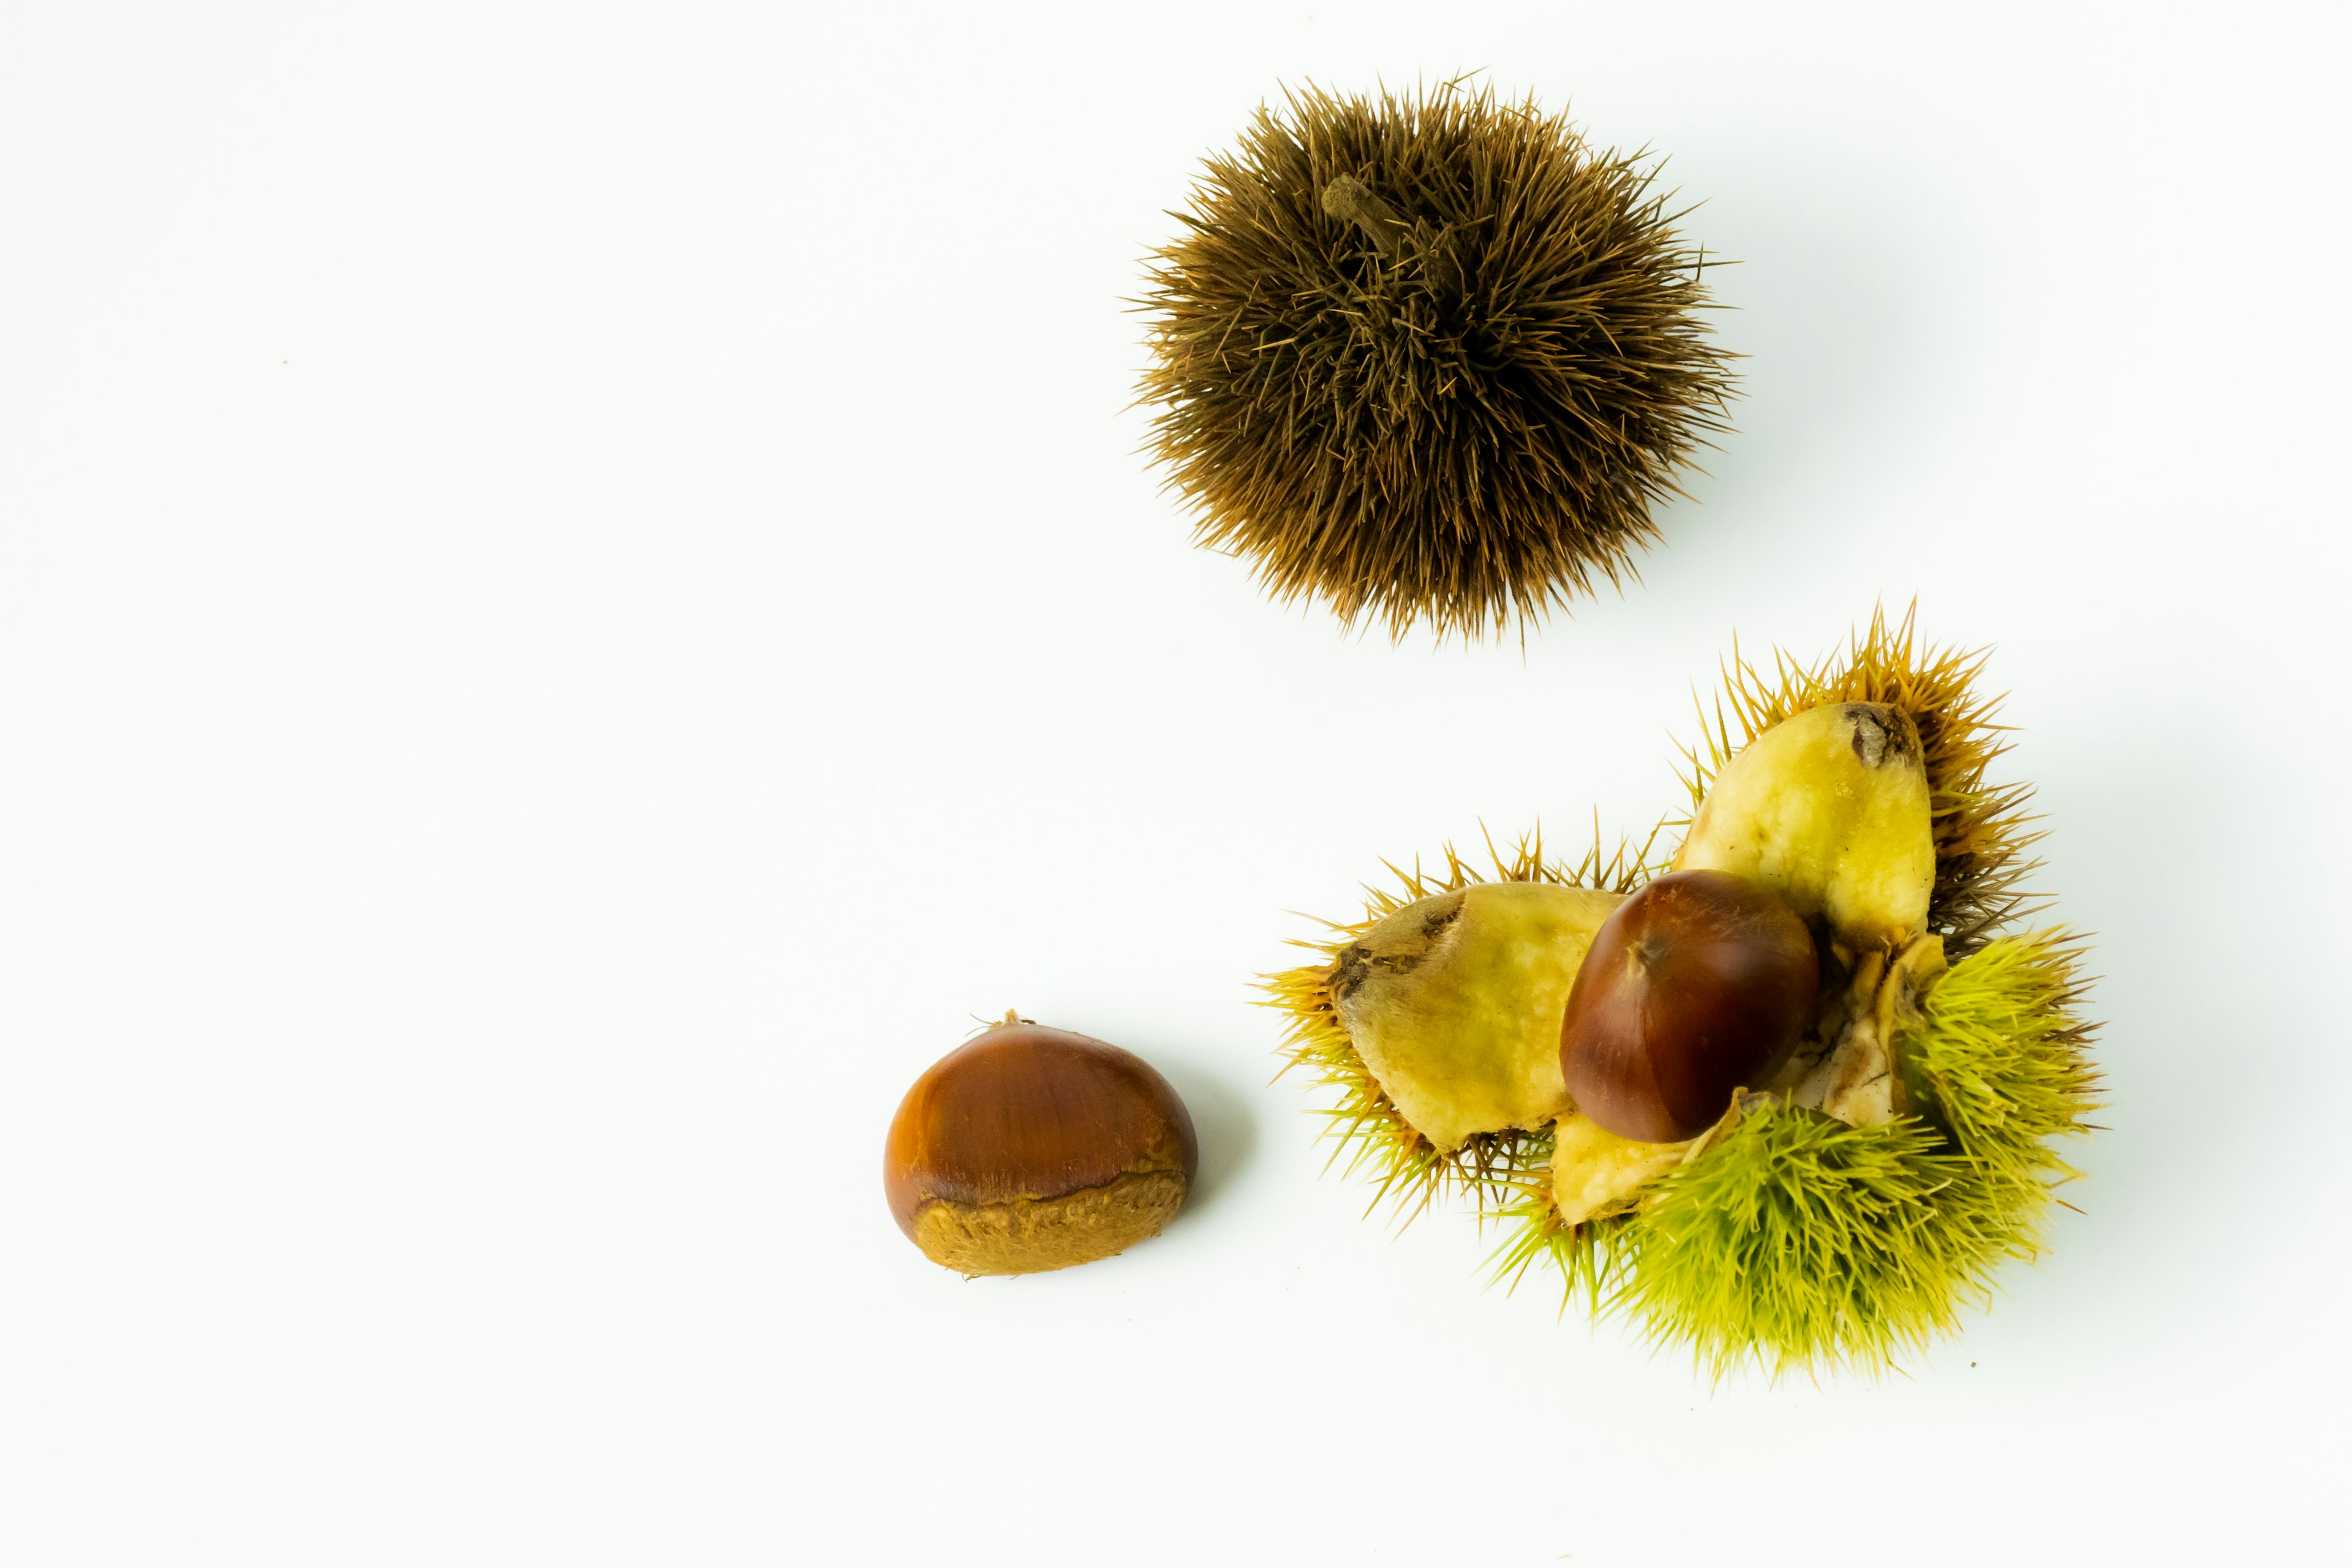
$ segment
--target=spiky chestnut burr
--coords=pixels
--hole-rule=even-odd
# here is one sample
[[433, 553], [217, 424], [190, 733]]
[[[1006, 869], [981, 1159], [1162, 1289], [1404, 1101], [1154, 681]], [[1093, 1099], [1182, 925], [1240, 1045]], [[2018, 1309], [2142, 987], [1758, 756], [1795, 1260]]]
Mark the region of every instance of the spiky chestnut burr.
[[1198, 1168], [1197, 1141], [1188, 1111], [1167, 1080], [1139, 1057], [1100, 1041], [1008, 1016], [927, 1070], [909, 1089], [894, 1118], [886, 1145], [885, 1188], [891, 1212], [903, 1232], [933, 1261], [970, 1276], [1043, 1272], [1107, 1258], [1158, 1233], [1182, 1205]]
[[1633, 552], [1657, 537], [1652, 514], [1697, 447], [1721, 429], [1730, 379], [1702, 323], [1704, 254], [1682, 238], [1651, 158], [1592, 150], [1564, 117], [1450, 83], [1422, 92], [1340, 97], [1311, 87], [1286, 93], [1281, 111], [1262, 107], [1234, 152], [1209, 158], [1177, 240], [1152, 254], [1146, 306], [1154, 362], [1139, 390], [1160, 407], [1150, 449], [1196, 511], [1200, 543], [1250, 558], [1270, 595], [1323, 599], [1345, 624], [1370, 618], [1400, 637], [1418, 621], [1471, 640], [1630, 575]]
[[[2074, 1173], [2052, 1143], [2086, 1131], [2098, 1087], [2082, 1014], [2081, 940], [2062, 928], [2006, 934], [2001, 929], [2041, 902], [2019, 889], [2032, 841], [2027, 787], [1987, 779], [2005, 744], [1979, 682], [1984, 656], [1926, 648], [1880, 615], [1844, 650], [1813, 666], [1780, 657], [1765, 673], [1735, 656], [1685, 772], [1694, 813], [1675, 865], [1751, 876], [1800, 912], [1814, 939], [1822, 985], [1795, 1056], [1680, 1142], [1620, 1137], [1572, 1105], [1547, 1129], [1497, 1131], [1442, 1152], [1361, 1054], [1335, 995], [1349, 948], [1421, 904], [1479, 879], [1451, 855], [1444, 878], [1407, 877], [1403, 896], [1374, 890], [1364, 918], [1314, 946], [1324, 961], [1268, 978], [1272, 1002], [1290, 1016], [1289, 1057], [1339, 1092], [1331, 1129], [1389, 1191], [1426, 1195], [1454, 1179], [1509, 1229], [1496, 1267], [1507, 1279], [1547, 1258], [1598, 1311], [1622, 1310], [1657, 1340], [1683, 1344], [1717, 1373], [1748, 1363], [1775, 1373], [1845, 1365], [1871, 1373], [1957, 1326], [1963, 1308], [1988, 1303], [1993, 1272], [2006, 1258], [2032, 1257], [2053, 1185]], [[1470, 998], [1489, 1017], [1529, 1016], [1557, 963], [1457, 951], [1440, 973], [1502, 981], [1520, 994]], [[1662, 871], [1646, 847], [1610, 867], [1550, 868], [1525, 852], [1497, 870], [1512, 879], [1586, 883], [1622, 897]], [[1418, 1027], [1416, 1073], [1438, 1082], [1447, 1068], [1447, 1024], [1433, 1012]]]

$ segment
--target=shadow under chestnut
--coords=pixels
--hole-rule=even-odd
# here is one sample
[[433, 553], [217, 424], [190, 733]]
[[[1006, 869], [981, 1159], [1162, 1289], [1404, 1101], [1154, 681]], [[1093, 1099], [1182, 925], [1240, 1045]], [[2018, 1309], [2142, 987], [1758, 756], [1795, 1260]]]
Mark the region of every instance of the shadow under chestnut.
[[1216, 1073], [1184, 1061], [1150, 1058], [1184, 1102], [1191, 1115], [1199, 1143], [1199, 1170], [1184, 1209], [1174, 1223], [1180, 1226], [1216, 1206], [1255, 1157], [1258, 1137], [1255, 1115], [1247, 1098]]

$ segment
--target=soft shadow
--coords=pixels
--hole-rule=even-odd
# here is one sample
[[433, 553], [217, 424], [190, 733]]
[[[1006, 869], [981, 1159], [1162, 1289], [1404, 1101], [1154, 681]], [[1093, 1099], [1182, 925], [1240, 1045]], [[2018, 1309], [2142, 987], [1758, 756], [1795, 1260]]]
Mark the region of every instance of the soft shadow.
[[2059, 1151], [2089, 1173], [2058, 1194], [2083, 1213], [2064, 1217], [2064, 1243], [2032, 1278], [2011, 1279], [2016, 1293], [2050, 1291], [2049, 1313], [2070, 1320], [2085, 1343], [2184, 1332], [2242, 1267], [2248, 1218], [2324, 1189], [2333, 1141], [2281, 1129], [2320, 1129], [2312, 1087], [2331, 1082], [2338, 1048], [2325, 980], [2337, 970], [2328, 945], [2331, 895], [2263, 847], [2305, 840], [2312, 806], [2272, 763], [2259, 735], [2231, 737], [2227, 714], [2126, 712], [2063, 745], [2036, 748], [2050, 763], [2038, 802], [2050, 815], [2052, 870], [2036, 882], [2059, 895], [2050, 916], [2092, 932], [2088, 1013], [2104, 1026], [2091, 1050], [2105, 1075], [2100, 1136]]
[[1255, 1159], [1258, 1139], [1256, 1120], [1251, 1102], [1223, 1079], [1192, 1063], [1155, 1057], [1152, 1061], [1183, 1100], [1192, 1117], [1199, 1143], [1200, 1165], [1193, 1187], [1178, 1224], [1217, 1205]]
[[1669, 539], [1730, 525], [1707, 514], [1767, 507], [1853, 466], [1898, 464], [1936, 435], [1927, 409], [1948, 396], [1954, 354], [1971, 354], [1974, 318], [1982, 307], [1965, 256], [1973, 248], [1960, 221], [1907, 169], [1857, 159], [1851, 148], [1724, 134], [1679, 147], [1664, 182], [1699, 205], [1680, 226], [1725, 266], [1707, 270], [1708, 288], [1722, 309], [1709, 313], [1719, 343], [1745, 356], [1731, 364], [1739, 384], [1728, 414], [1733, 428], [1699, 454], [1685, 488], [1704, 505], [1674, 507]]

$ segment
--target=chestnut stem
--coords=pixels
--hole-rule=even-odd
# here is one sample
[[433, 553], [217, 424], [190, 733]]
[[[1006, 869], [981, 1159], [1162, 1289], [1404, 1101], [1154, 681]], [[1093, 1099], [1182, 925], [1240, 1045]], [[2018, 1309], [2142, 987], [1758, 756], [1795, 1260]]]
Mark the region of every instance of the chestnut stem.
[[1325, 213], [1354, 223], [1365, 232], [1385, 260], [1392, 263], [1399, 259], [1412, 227], [1388, 204], [1353, 176], [1344, 174], [1335, 176], [1323, 189], [1321, 203]]

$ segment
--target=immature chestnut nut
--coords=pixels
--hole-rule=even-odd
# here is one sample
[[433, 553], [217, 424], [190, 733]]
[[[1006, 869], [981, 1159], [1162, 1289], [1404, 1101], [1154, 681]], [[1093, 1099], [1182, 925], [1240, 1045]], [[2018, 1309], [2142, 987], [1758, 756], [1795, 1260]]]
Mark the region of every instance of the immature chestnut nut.
[[1692, 1138], [1722, 1117], [1736, 1089], [1759, 1087], [1785, 1062], [1807, 1023], [1819, 984], [1819, 956], [1806, 926], [1779, 897], [1761, 883], [1721, 871], [1694, 869], [1656, 879], [1629, 898], [1601, 927], [1571, 989], [1562, 1026], [1562, 1068], [1567, 1089], [1584, 1115], [1622, 1138], [1667, 1143]]
[[1345, 1026], [1353, 1048], [1407, 1121], [1439, 1152], [1453, 1152], [1475, 1133], [1543, 1127], [1568, 1109], [1559, 1069], [1559, 1019], [1585, 949], [1622, 895], [1526, 880], [1481, 883], [1414, 901], [1377, 922], [1337, 955], [1328, 987], [1333, 1011]]
[[970, 1276], [1045, 1272], [1108, 1257], [1156, 1234], [1181, 1209], [1197, 1169], [1197, 1140], [1187, 1109], [1165, 1079], [1140, 1058], [1098, 1040], [1008, 1016], [935, 1064], [907, 1091], [891, 1125], [886, 1147], [885, 1185], [898, 1226], [933, 1261]]
[[1822, 920], [1834, 939], [1853, 947], [1899, 949], [1924, 931], [1937, 871], [1933, 815], [1922, 740], [1911, 715], [1891, 704], [1840, 701], [1800, 711], [1758, 735], [1719, 769], [1673, 863], [1675, 870], [1716, 870], [1758, 879], [1778, 893], [1801, 917]]

